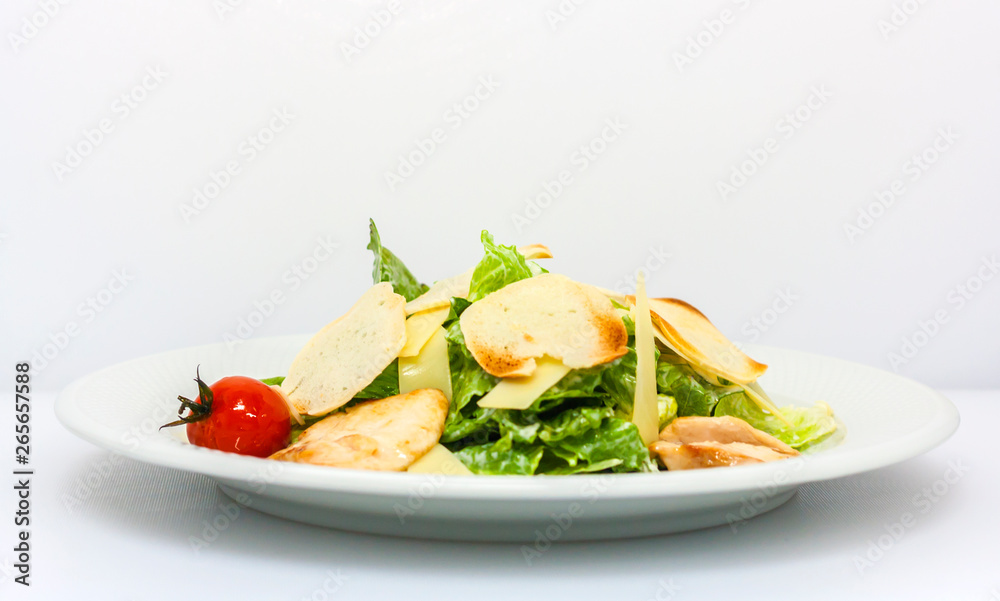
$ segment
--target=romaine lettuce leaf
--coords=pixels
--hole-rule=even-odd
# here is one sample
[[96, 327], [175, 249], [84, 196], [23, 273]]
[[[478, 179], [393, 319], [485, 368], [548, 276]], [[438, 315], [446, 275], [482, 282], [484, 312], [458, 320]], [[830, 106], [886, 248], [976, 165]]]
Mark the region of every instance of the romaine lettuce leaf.
[[659, 429], [661, 430], [672, 420], [677, 417], [678, 409], [677, 402], [672, 396], [665, 394], [658, 394]]
[[544, 443], [554, 444], [571, 437], [579, 436], [590, 430], [600, 428], [602, 423], [605, 419], [613, 417], [613, 410], [608, 407], [577, 407], [560, 413], [552, 419], [545, 422], [541, 427], [538, 436]]
[[[614, 411], [614, 416], [624, 420], [630, 421], [632, 417], [635, 389], [635, 378], [637, 357], [634, 348], [629, 348], [629, 353], [609, 365], [602, 373], [602, 386], [608, 396], [609, 402]], [[674, 397], [662, 391], [658, 386], [659, 429], [663, 428], [678, 415], [678, 405]]]
[[657, 385], [659, 393], [671, 396], [677, 403], [677, 416], [711, 416], [714, 407], [719, 400], [720, 392], [724, 390], [707, 383], [701, 378], [686, 364], [678, 364], [660, 360], [657, 364]]
[[460, 441], [464, 444], [477, 444], [494, 439], [499, 430], [494, 419], [495, 409], [487, 408], [480, 408], [475, 405], [467, 405], [467, 409], [463, 411], [457, 411], [449, 414], [441, 440], [442, 444]]
[[558, 382], [546, 391], [528, 408], [523, 411], [530, 412], [547, 412], [560, 405], [567, 399], [600, 398], [607, 397], [599, 388], [603, 378], [602, 373], [605, 366], [598, 366], [593, 368], [570, 371]]
[[450, 326], [452, 321], [458, 319], [465, 310], [471, 303], [468, 299], [457, 297], [453, 297], [451, 300], [451, 306], [448, 317], [447, 317], [444, 326]]
[[555, 454], [564, 459], [569, 467], [575, 467], [581, 463], [592, 465], [619, 459], [619, 462], [610, 468], [615, 472], [638, 471], [655, 471], [656, 467], [652, 464], [648, 451], [639, 434], [637, 427], [631, 422], [616, 418], [608, 418], [603, 420], [599, 427], [587, 429], [581, 433], [553, 440], [549, 446]]
[[521, 443], [532, 444], [536, 442], [538, 433], [543, 424], [537, 414], [513, 410], [497, 410], [493, 415], [493, 419], [498, 424], [500, 437], [510, 437], [512, 441]]
[[400, 259], [382, 245], [379, 234], [374, 221], [370, 219], [370, 241], [367, 247], [374, 254], [373, 277], [373, 283], [389, 282], [393, 286], [393, 290], [410, 301], [428, 290], [428, 286], [421, 284]]
[[612, 415], [611, 409], [603, 406], [592, 407], [587, 406], [570, 408], [559, 412], [549, 419], [542, 419], [538, 413], [514, 410], [496, 410], [492, 417], [498, 426], [500, 437], [508, 437], [515, 443], [551, 445], [565, 438], [582, 434], [588, 430], [600, 427], [604, 419]]
[[449, 361], [452, 383], [452, 401], [442, 438], [442, 442], [452, 442], [471, 436], [489, 425], [494, 410], [479, 408], [470, 402], [484, 395], [496, 385], [499, 380], [482, 369], [472, 356], [466, 345], [459, 321], [455, 319], [447, 326], [446, 337], [448, 343]]
[[493, 236], [484, 229], [480, 237], [486, 253], [474, 270], [470, 284], [470, 293], [467, 300], [474, 302], [507, 285], [546, 272], [534, 262], [528, 260], [513, 246], [497, 245], [494, 241]]
[[[630, 340], [630, 346], [626, 355], [605, 366], [601, 373], [602, 377], [601, 387], [610, 398], [611, 405], [615, 410], [615, 416], [629, 421], [632, 416], [636, 382], [637, 357], [634, 347], [634, 340]], [[672, 397], [661, 389], [658, 381], [660, 420], [661, 426], [677, 415], [677, 403]], [[657, 349], [655, 357], [659, 359], [661, 352]]]
[[608, 364], [602, 372], [602, 386], [608, 396], [610, 405], [614, 410], [615, 416], [626, 420], [631, 419], [633, 409], [636, 380], [637, 357], [633, 346], [629, 348], [627, 354]]
[[[536, 473], [548, 475], [567, 475], [599, 472], [614, 468], [622, 464], [622, 460], [618, 459], [610, 459], [594, 463], [578, 462], [574, 465], [569, 465], [560, 458], [556, 457], [553, 461], [546, 461], [546, 456], [543, 455], [543, 459]], [[547, 455], [551, 458], [554, 455]]]
[[515, 443], [507, 436], [495, 442], [466, 447], [454, 452], [457, 458], [476, 474], [505, 475], [531, 475], [535, 473], [544, 452], [544, 448], [540, 446], [532, 446]]
[[[539, 426], [540, 422], [530, 423], [532, 430], [549, 433], [544, 443], [540, 432], [534, 444], [522, 442], [514, 430], [501, 425], [508, 432], [496, 442], [464, 447], [453, 452], [469, 469], [478, 474], [530, 475], [535, 474], [569, 474], [611, 470], [620, 472], [633, 471], [655, 471], [654, 466], [634, 424], [620, 419], [604, 417], [611, 411], [605, 408], [588, 408], [568, 411], [558, 419], [549, 424]], [[516, 420], [504, 420], [504, 424], [517, 424]]]
[[791, 423], [791, 428], [775, 416], [766, 413], [743, 392], [733, 392], [722, 397], [715, 408], [715, 416], [732, 416], [742, 419], [758, 430], [768, 433], [801, 452], [826, 439], [837, 430], [837, 423], [829, 409], [824, 403], [818, 403], [812, 407], [787, 406], [780, 409], [783, 416]]
[[354, 399], [382, 399], [399, 394], [398, 360], [394, 360], [391, 364], [368, 385], [361, 391], [355, 395]]

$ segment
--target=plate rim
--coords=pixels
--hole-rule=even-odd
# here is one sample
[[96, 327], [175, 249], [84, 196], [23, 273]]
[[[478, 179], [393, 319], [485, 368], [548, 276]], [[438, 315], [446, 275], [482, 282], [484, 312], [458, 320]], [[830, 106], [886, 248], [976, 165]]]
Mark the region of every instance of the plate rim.
[[[775, 486], [783, 488], [864, 473], [914, 458], [938, 446], [952, 436], [961, 422], [958, 410], [946, 396], [922, 383], [875, 367], [810, 352], [755, 344], [746, 347], [767, 352], [792, 354], [809, 361], [837, 364], [914, 384], [933, 402], [933, 415], [922, 426], [899, 437], [863, 448], [827, 455], [832, 449], [787, 460], [720, 470], [692, 470], [669, 473], [630, 474], [591, 474], [564, 476], [452, 476], [369, 471], [281, 462], [276, 474], [265, 482], [265, 487], [281, 487], [320, 492], [397, 497], [410, 495], [417, 485], [434, 479], [436, 500], [525, 501], [565, 500], [580, 499], [580, 492], [597, 483], [615, 482], [614, 486], [606, 486], [600, 497], [610, 499], [686, 496], [740, 492]], [[216, 343], [175, 349], [130, 359], [108, 366], [74, 380], [57, 394], [54, 408], [57, 419], [71, 433], [110, 452], [146, 463], [217, 478], [250, 482], [278, 462], [185, 445], [178, 441], [175, 447], [162, 437], [154, 436], [132, 449], [114, 438], [113, 431], [84, 414], [79, 405], [78, 389], [107, 372], [183, 352], [216, 349], [227, 343]], [[308, 335], [287, 335], [253, 339], [254, 344], [264, 345], [308, 339]]]

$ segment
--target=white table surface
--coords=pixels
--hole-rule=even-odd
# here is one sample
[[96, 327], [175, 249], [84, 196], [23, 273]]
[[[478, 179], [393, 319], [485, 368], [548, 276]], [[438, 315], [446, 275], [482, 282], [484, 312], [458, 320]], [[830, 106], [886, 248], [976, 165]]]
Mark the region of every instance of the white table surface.
[[[13, 561], [13, 477], [5, 459], [0, 500], [0, 599], [61, 599], [99, 596], [103, 599], [508, 599], [721, 599], [725, 598], [874, 599], [907, 598], [1000, 601], [1000, 480], [995, 459], [995, 429], [1000, 417], [1000, 391], [946, 391], [962, 413], [962, 426], [952, 439], [924, 456], [865, 475], [805, 486], [789, 504], [745, 524], [736, 534], [727, 526], [678, 535], [598, 543], [557, 543], [529, 567], [517, 545], [428, 542], [361, 535], [301, 525], [245, 509], [207, 548], [193, 552], [190, 542], [219, 511], [218, 504], [229, 502], [208, 478], [123, 460], [106, 471], [108, 453], [73, 437], [58, 424], [51, 410], [54, 395], [36, 394], [34, 405], [32, 540], [32, 587], [17, 586], [8, 570]], [[94, 493], [70, 510], [65, 500], [78, 493], [78, 484], [103, 472]], [[881, 537], [886, 549], [878, 560], [861, 570], [857, 563]], [[882, 536], [908, 512], [914, 519], [896, 541]], [[11, 457], [12, 437], [4, 436], [4, 458]], [[10, 411], [4, 411], [0, 423], [9, 432]], [[961, 477], [947, 471], [958, 465]], [[11, 395], [2, 395], [5, 408]]]

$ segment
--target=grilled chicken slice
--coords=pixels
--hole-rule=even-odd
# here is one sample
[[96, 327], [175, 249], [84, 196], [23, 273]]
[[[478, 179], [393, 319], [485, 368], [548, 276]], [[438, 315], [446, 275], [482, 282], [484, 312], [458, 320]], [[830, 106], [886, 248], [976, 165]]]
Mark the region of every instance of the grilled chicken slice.
[[732, 416], [706, 417], [678, 417], [661, 431], [659, 438], [663, 441], [683, 444], [710, 441], [724, 444], [733, 443], [743, 443], [768, 447], [780, 453], [798, 454], [793, 448], [771, 435], [754, 428], [746, 421]]
[[668, 470], [698, 469], [760, 463], [788, 458], [792, 456], [780, 453], [766, 447], [743, 443], [731, 443], [725, 444], [710, 442], [680, 444], [661, 441], [650, 444], [650, 449]]
[[797, 451], [775, 437], [754, 428], [744, 421], [730, 416], [717, 417], [683, 417], [675, 419], [660, 434], [660, 440], [650, 444], [650, 450], [668, 470], [694, 469], [760, 463], [784, 459], [798, 455]]
[[343, 412], [335, 413], [306, 429], [295, 443], [270, 457], [278, 460], [357, 469], [389, 471], [403, 471], [433, 448], [441, 437], [450, 404], [441, 391], [434, 389], [420, 389], [409, 393], [381, 399], [361, 402]]

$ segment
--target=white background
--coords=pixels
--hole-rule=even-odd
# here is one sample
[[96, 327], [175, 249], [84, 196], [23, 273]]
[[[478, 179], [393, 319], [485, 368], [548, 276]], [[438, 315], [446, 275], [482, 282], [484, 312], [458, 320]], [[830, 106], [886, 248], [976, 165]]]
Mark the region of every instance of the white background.
[[[891, 370], [890, 353], [902, 353], [904, 336], [922, 345], [897, 371], [938, 387], [988, 387], [1000, 384], [1000, 278], [971, 283], [978, 291], [960, 306], [948, 296], [997, 253], [1000, 67], [996, 28], [1000, 7], [987, 1], [924, 3], [894, 31], [880, 31], [879, 21], [891, 24], [894, 2], [853, 0], [820, 5], [782, 0], [699, 3], [585, 3], [557, 22], [558, 2], [407, 2], [362, 50], [345, 54], [380, 2], [246, 1], [222, 15], [213, 3], [68, 3], [34, 31], [25, 25], [39, 6], [24, 0], [4, 3], [0, 23], [6, 44], [0, 52], [0, 181], [3, 365], [32, 356], [72, 323], [78, 333], [50, 360], [36, 363], [37, 385], [54, 390], [96, 368], [144, 354], [221, 340], [277, 288], [286, 298], [251, 336], [312, 332], [342, 313], [370, 283], [366, 218], [379, 222], [385, 242], [428, 282], [462, 271], [480, 258], [479, 231], [486, 227], [505, 243], [546, 242], [558, 256], [549, 268], [613, 288], [658, 251], [671, 257], [649, 277], [652, 294], [682, 298], [698, 306], [731, 338], [834, 355]], [[384, 176], [437, 127], [446, 137], [416, 171], [391, 191]], [[320, 236], [330, 236], [340, 247], [296, 290], [282, 275], [311, 254]], [[778, 147], [737, 192], [723, 196], [717, 186], [770, 137]], [[533, 222], [518, 231], [513, 219], [565, 169], [574, 180]], [[232, 160], [241, 170], [203, 210], [185, 220], [180, 209]], [[282, 108], [295, 117], [252, 161], [238, 149]], [[106, 118], [114, 128], [78, 166], [57, 176], [55, 166]], [[628, 128], [583, 170], [573, 153], [599, 135], [610, 117]], [[915, 182], [903, 169], [933, 142], [943, 127], [958, 137]], [[898, 178], [906, 191], [853, 237], [844, 230]], [[445, 111], [475, 92], [482, 76], [499, 84], [457, 127]], [[132, 281], [99, 313], [80, 308], [123, 268]], [[830, 93], [790, 136], [780, 120], [809, 100], [813, 87]], [[948, 320], [925, 336], [919, 328], [936, 314]], [[125, 114], [121, 94], [142, 98]], [[166, 73], [159, 82], [146, 76], [148, 68]], [[679, 66], [683, 52], [699, 55]], [[730, 24], [715, 22], [728, 9]]]

